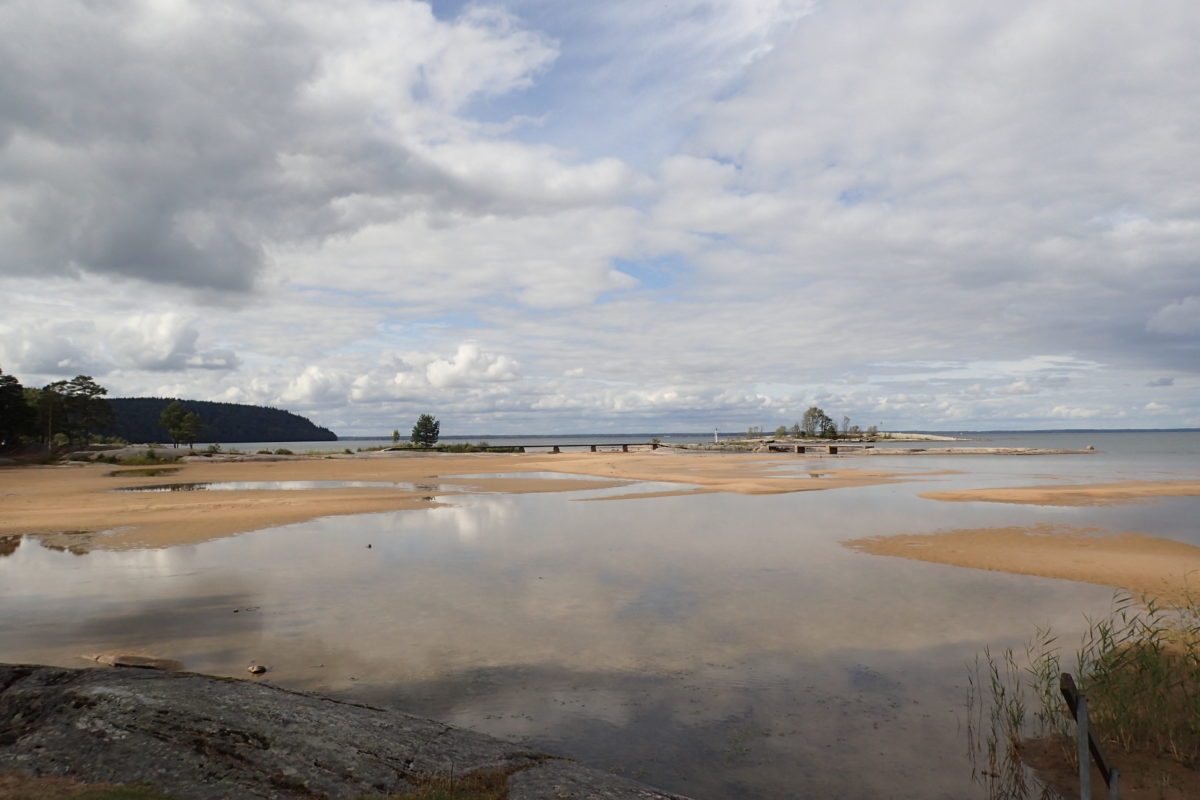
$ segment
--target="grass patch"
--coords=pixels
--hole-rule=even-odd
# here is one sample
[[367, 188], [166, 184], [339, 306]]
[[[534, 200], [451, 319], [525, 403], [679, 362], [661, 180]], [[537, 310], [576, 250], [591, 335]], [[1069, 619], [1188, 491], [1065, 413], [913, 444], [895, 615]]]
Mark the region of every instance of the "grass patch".
[[[170, 796], [148, 785], [125, 785], [117, 786], [81, 783], [69, 778], [48, 776], [36, 777], [11, 772], [0, 774], [0, 800], [50, 800], [58, 798], [70, 798], [74, 800], [173, 800]], [[504, 800], [508, 798], [507, 779], [516, 769], [479, 773], [447, 778], [422, 778], [417, 789], [402, 794], [382, 796], [364, 796], [358, 800]]]
[[462, 453], [490, 452], [495, 453], [514, 453], [522, 451], [519, 446], [493, 446], [484, 440], [476, 444], [466, 443], [442, 444], [430, 446], [425, 446], [402, 442], [386, 447], [372, 447], [358, 450], [361, 452], [368, 452], [382, 450], [400, 450], [421, 452]]
[[106, 474], [110, 477], [154, 477], [176, 473], [182, 469], [182, 467], [176, 466], [162, 466], [160, 467], [154, 467], [123, 469], [115, 470]]
[[365, 798], [361, 800], [506, 800], [508, 796], [507, 781], [510, 771], [482, 773], [452, 778], [428, 778], [414, 791], [398, 795], [390, 795], [385, 798]]
[[[1075, 727], [1059, 691], [1059, 674], [1072, 669], [1080, 692], [1088, 696], [1090, 726], [1107, 759], [1121, 770], [1122, 797], [1171, 797], [1166, 790], [1174, 786], [1186, 796], [1200, 796], [1200, 605], [1195, 600], [1180, 607], [1162, 606], [1153, 599], [1118, 594], [1107, 618], [1091, 619], [1071, 662], [1065, 668], [1059, 640], [1048, 630], [1039, 630], [1022, 653], [985, 651], [968, 672], [967, 742], [975, 768], [975, 778], [987, 786], [991, 797], [1028, 797], [1037, 787], [1030, 783], [1024, 764], [1035, 760], [1040, 771], [1061, 767], [1063, 774], [1077, 773]], [[1144, 795], [1128, 791], [1139, 785], [1157, 788]], [[1024, 757], [1036, 751], [1037, 759]]]
[[169, 796], [147, 785], [128, 785], [116, 786], [82, 783], [70, 778], [51, 776], [34, 777], [14, 772], [0, 773], [0, 797], [4, 800], [56, 800], [60, 798], [70, 798], [74, 800], [172, 800]]

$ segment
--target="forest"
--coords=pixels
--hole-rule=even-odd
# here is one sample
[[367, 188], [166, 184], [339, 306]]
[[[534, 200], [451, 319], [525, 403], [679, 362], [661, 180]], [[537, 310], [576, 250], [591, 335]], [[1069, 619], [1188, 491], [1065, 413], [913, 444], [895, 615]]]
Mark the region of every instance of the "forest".
[[[183, 408], [198, 415], [202, 427], [197, 437], [199, 441], [226, 443], [257, 442], [335, 441], [338, 437], [332, 431], [316, 425], [306, 418], [284, 410], [250, 405], [208, 401], [182, 400]], [[170, 442], [172, 437], [161, 421], [163, 410], [176, 399], [172, 398], [114, 398], [108, 400], [115, 418], [114, 424], [99, 431], [99, 435], [118, 437], [130, 442]]]

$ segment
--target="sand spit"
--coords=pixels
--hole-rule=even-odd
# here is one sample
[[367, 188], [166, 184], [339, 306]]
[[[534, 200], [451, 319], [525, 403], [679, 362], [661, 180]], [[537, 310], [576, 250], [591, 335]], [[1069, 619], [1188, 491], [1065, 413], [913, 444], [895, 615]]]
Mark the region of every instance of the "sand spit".
[[1158, 498], [1169, 497], [1200, 496], [1200, 480], [1175, 480], [1171, 481], [1132, 481], [1105, 483], [1015, 487], [928, 492], [920, 494], [922, 498], [953, 502], [992, 502], [1060, 506], [1112, 505], [1151, 501]]
[[1084, 455], [1095, 454], [1095, 450], [1085, 449], [1079, 450], [1006, 447], [951, 447], [927, 448], [906, 448], [876, 447], [871, 449], [861, 450], [846, 450], [848, 455], [966, 455]]
[[[468, 492], [524, 493], [618, 487], [632, 481], [662, 481], [682, 484], [678, 491], [654, 492], [658, 495], [700, 492], [777, 493], [872, 485], [904, 479], [888, 473], [862, 470], [831, 470], [814, 479], [806, 474], [784, 476], [774, 471], [786, 458], [719, 455], [644, 453], [614, 453], [407, 455], [376, 454], [330, 458], [313, 457], [271, 461], [189, 461], [168, 474], [142, 475], [110, 465], [94, 464], [0, 469], [0, 492], [5, 512], [0, 518], [0, 534], [39, 534], [52, 546], [79, 551], [173, 546], [327, 516], [428, 508], [438, 504], [440, 498]], [[402, 484], [397, 486], [332, 488], [295, 491], [253, 489], [229, 491], [117, 492], [117, 488], [228, 481], [344, 481]], [[520, 474], [549, 471], [579, 476], [549, 480]], [[506, 477], [470, 477], [481, 474], [498, 474]]]
[[1173, 604], [1183, 603], [1191, 591], [1200, 590], [1200, 547], [1134, 532], [1106, 532], [1099, 529], [1047, 524], [1030, 527], [966, 529], [940, 533], [865, 538], [844, 542], [845, 546], [868, 553], [981, 569], [1078, 581], [1116, 587], [1138, 595], [1151, 595]]

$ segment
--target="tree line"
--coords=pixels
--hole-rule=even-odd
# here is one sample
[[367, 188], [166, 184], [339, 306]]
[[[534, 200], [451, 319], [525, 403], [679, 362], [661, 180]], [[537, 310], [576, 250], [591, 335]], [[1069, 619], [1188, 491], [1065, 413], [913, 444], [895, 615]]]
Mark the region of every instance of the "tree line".
[[[788, 437], [833, 439], [844, 438], [874, 437], [878, 435], [877, 427], [872, 425], [864, 431], [857, 425], [852, 424], [849, 416], [842, 416], [840, 427], [823, 409], [813, 406], [806, 410], [801, 420], [789, 427], [781, 425], [773, 432], [776, 438]], [[747, 438], [759, 438], [764, 435], [761, 428], [754, 426], [747, 431]]]
[[175, 445], [193, 445], [203, 433], [208, 441], [232, 443], [266, 441], [337, 441], [337, 435], [305, 418], [280, 409], [241, 404], [161, 398], [107, 398], [107, 389], [85, 374], [37, 388], [23, 386], [15, 376], [0, 372], [0, 451], [11, 451], [39, 444], [49, 449], [82, 446], [96, 441], [157, 443], [167, 438]]
[[101, 430], [112, 423], [115, 418], [112, 407], [105, 398], [107, 390], [85, 374], [68, 380], [56, 381], [40, 388], [24, 387], [15, 376], [0, 373], [0, 450], [10, 450], [37, 443], [50, 447], [88, 443]]
[[[112, 427], [101, 432], [137, 442], [159, 442], [166, 436], [181, 444], [192, 444], [202, 435], [203, 441], [229, 443], [260, 442], [337, 441], [337, 435], [330, 430], [316, 425], [307, 418], [282, 409], [244, 404], [171, 398], [141, 397], [137, 398], [117, 398], [110, 401], [116, 414], [116, 421]], [[200, 432], [193, 429], [197, 422], [201, 427]]]

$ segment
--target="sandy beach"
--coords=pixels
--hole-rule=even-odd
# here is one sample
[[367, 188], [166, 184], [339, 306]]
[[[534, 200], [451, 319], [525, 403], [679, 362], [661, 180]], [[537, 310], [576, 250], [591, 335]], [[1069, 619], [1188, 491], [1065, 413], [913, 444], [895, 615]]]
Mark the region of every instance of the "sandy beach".
[[1073, 484], [979, 489], [921, 493], [922, 498], [954, 502], [994, 502], [1039, 505], [1068, 506], [1093, 505], [1111, 505], [1149, 501], [1165, 497], [1200, 496], [1200, 481], [1188, 480], [1167, 480], [1163, 481], [1133, 481], [1087, 484]]
[[[1200, 548], [1182, 542], [1150, 536], [1134, 531], [1110, 531], [1061, 525], [956, 530], [938, 533], [866, 538], [845, 542], [846, 546], [871, 554], [894, 556], [937, 563], [1109, 585], [1137, 595], [1150, 595], [1172, 604], [1186, 603], [1200, 588]], [[1160, 498], [1200, 496], [1200, 480], [1163, 480], [989, 488], [921, 493], [919, 497], [948, 502], [986, 502], [1052, 506], [1098, 506], [1153, 502]]]
[[958, 566], [1086, 582], [1116, 587], [1137, 596], [1149, 595], [1171, 604], [1181, 604], [1200, 590], [1200, 547], [1134, 532], [1112, 532], [1061, 525], [1040, 525], [1031, 527], [968, 529], [932, 534], [919, 534], [859, 539], [846, 542], [846, 546], [871, 554], [893, 556]]
[[[858, 469], [781, 473], [778, 468], [797, 463], [785, 456], [675, 453], [650, 451], [629, 453], [431, 454], [382, 453], [275, 460], [191, 460], [154, 476], [135, 469], [96, 464], [0, 469], [0, 492], [6, 513], [0, 519], [0, 534], [36, 534], [49, 545], [81, 550], [176, 546], [320, 517], [435, 507], [457, 494], [473, 492], [527, 493], [631, 486], [629, 492], [607, 496], [606, 501], [713, 492], [764, 494], [869, 486], [935, 475]], [[1200, 548], [1131, 531], [1112, 532], [1057, 525], [1029, 528], [989, 528], [854, 540], [846, 545], [865, 552], [984, 569], [1097, 583], [1178, 602], [1200, 576]], [[973, 489], [923, 493], [924, 498], [955, 502], [992, 502], [1049, 505], [1101, 505], [1200, 495], [1200, 481], [1169, 480]], [[251, 489], [228, 491], [113, 491], [126, 487], [225, 482], [309, 481], [368, 482], [386, 485], [295, 490]], [[678, 484], [678, 488], [640, 487], [640, 481]], [[575, 477], [546, 478], [535, 474], [549, 472]]]
[[[161, 475], [144, 475], [139, 469], [101, 464], [72, 464], [49, 467], [7, 468], [0, 471], [0, 493], [6, 513], [0, 518], [0, 534], [38, 534], [46, 543], [86, 550], [173, 546], [327, 516], [428, 508], [443, 498], [466, 492], [522, 493], [607, 488], [638, 480], [682, 484], [678, 489], [640, 493], [631, 482], [630, 497], [716, 492], [763, 494], [864, 486], [901, 480], [889, 472], [854, 469], [823, 471], [818, 478], [807, 474], [783, 476], [774, 471], [781, 459], [728, 455], [648, 453], [607, 453], [418, 455], [385, 453], [266, 461], [198, 460], [180, 464]], [[113, 491], [136, 486], [227, 482], [332, 481], [396, 484], [400, 486], [324, 488], [300, 491], [257, 489], [229, 491]], [[560, 472], [577, 478], [546, 479], [522, 473]], [[469, 477], [484, 474], [506, 477]]]

